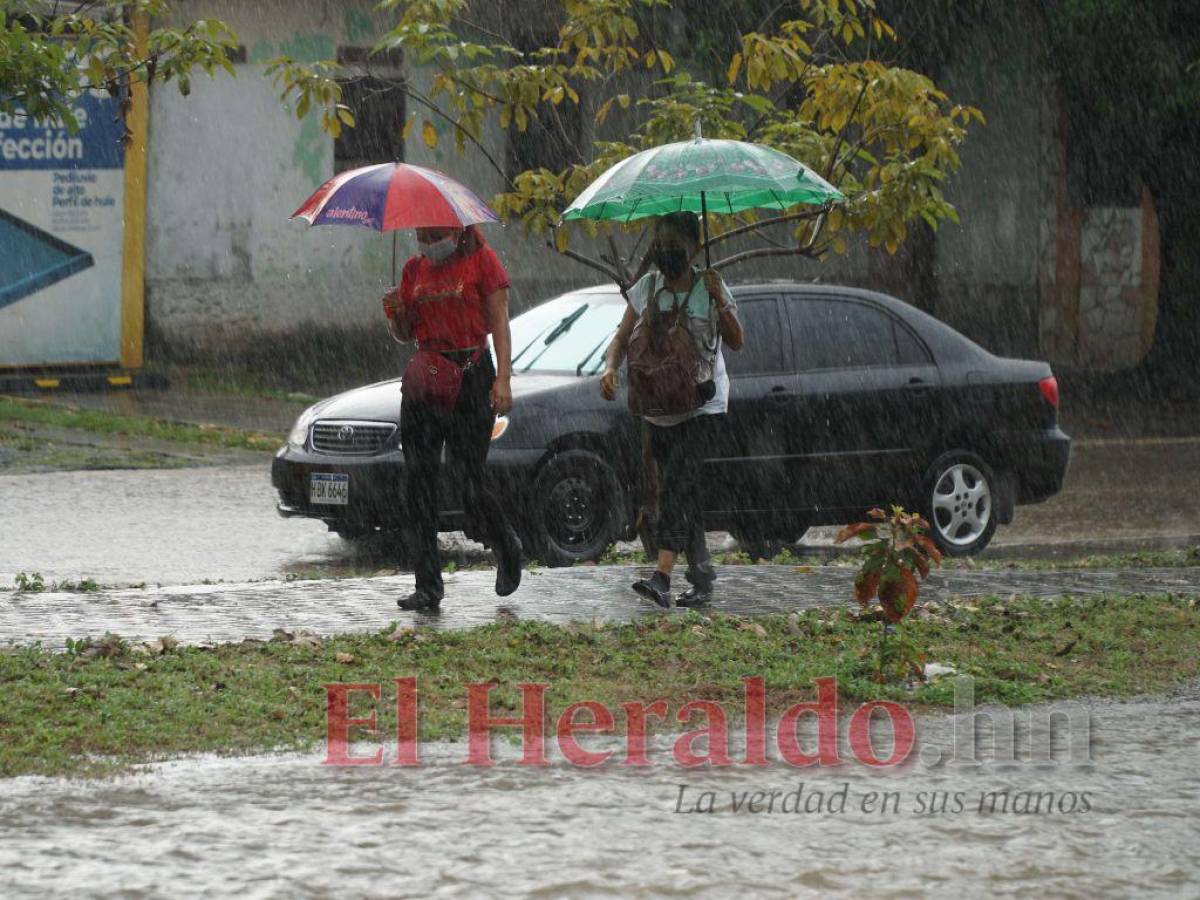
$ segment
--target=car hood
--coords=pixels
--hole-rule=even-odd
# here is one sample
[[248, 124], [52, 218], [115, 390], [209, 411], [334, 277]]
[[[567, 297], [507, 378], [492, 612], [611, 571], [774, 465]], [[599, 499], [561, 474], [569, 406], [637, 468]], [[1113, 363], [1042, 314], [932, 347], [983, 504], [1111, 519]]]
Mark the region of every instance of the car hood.
[[[397, 378], [353, 389], [322, 401], [314, 408], [319, 419], [352, 419], [374, 421], [398, 422], [401, 398], [401, 379]], [[566, 386], [579, 384], [582, 378], [571, 374], [519, 373], [512, 377], [513, 400], [528, 398]]]

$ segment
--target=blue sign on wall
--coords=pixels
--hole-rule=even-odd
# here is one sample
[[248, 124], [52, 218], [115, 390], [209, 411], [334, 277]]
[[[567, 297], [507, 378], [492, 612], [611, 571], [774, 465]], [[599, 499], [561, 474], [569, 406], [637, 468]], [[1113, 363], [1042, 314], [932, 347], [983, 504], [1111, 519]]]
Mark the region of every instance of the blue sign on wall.
[[38, 366], [55, 364], [112, 362], [120, 359], [122, 250], [124, 241], [124, 131], [116, 100], [102, 92], [89, 92], [70, 102], [79, 128], [73, 133], [61, 122], [36, 122], [22, 115], [0, 114], [0, 366]]

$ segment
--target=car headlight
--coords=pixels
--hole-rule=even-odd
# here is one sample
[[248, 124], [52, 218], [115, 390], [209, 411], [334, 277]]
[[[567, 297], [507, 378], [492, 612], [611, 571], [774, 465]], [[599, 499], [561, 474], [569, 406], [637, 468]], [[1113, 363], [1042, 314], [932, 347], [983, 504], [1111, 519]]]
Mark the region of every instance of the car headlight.
[[315, 407], [308, 407], [297, 419], [287, 437], [288, 444], [300, 448], [304, 447], [307, 441], [308, 431], [317, 415]]
[[508, 416], [498, 416], [495, 420], [492, 431], [491, 438], [492, 441], [498, 440], [506, 431], [509, 425], [509, 420]]

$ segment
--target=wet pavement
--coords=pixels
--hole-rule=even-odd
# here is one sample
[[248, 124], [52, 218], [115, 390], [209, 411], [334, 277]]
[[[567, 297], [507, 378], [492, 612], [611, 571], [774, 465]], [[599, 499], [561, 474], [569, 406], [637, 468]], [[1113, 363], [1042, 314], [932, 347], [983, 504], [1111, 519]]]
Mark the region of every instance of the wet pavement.
[[[326, 768], [317, 754], [270, 755], [247, 758], [192, 757], [101, 782], [24, 777], [0, 781], [0, 883], [6, 898], [64, 895], [132, 898], [234, 896], [249, 898], [410, 897], [944, 897], [1180, 898], [1200, 896], [1200, 784], [1194, 774], [1200, 751], [1200, 695], [1195, 687], [1168, 701], [1052, 705], [1029, 709], [1028, 747], [1055, 747], [1050, 763], [996, 760], [986, 751], [977, 765], [927, 765], [930, 753], [951, 757], [957, 716], [915, 716], [917, 761], [898, 769], [872, 769], [851, 759], [837, 768], [795, 769], [776, 761], [764, 768], [684, 769], [676, 766], [662, 740], [651, 743], [649, 768], [565, 766], [550, 743], [550, 768], [514, 765], [515, 749], [494, 740], [498, 766], [466, 766], [464, 745], [424, 745], [421, 768]], [[1048, 729], [1055, 712], [1091, 722], [1090, 761]], [[784, 801], [771, 812], [732, 811], [739, 794], [779, 791]], [[700, 804], [705, 791], [713, 791], [713, 812], [681, 812]], [[737, 759], [744, 741], [735, 728], [730, 745]], [[805, 807], [783, 805], [799, 787]], [[588, 749], [603, 749], [611, 739], [590, 737]]]
[[[0, 593], [0, 644], [40, 643], [58, 649], [70, 638], [101, 635], [107, 630], [132, 640], [150, 640], [168, 634], [185, 643], [238, 641], [245, 637], [268, 639], [276, 628], [325, 634], [379, 630], [393, 620], [450, 629], [466, 628], [505, 618], [556, 622], [601, 620], [620, 621], [663, 611], [631, 592], [630, 583], [651, 571], [647, 566], [590, 566], [567, 569], [540, 569], [526, 573], [521, 588], [507, 599], [495, 596], [492, 570], [463, 570], [446, 577], [446, 597], [438, 614], [403, 612], [395, 602], [413, 590], [412, 575], [170, 587], [90, 593]], [[942, 572], [932, 574], [921, 591], [925, 600], [992, 595], [1045, 597], [1155, 593], [1200, 594], [1200, 568], [1111, 570]], [[847, 566], [723, 566], [717, 585], [718, 595], [708, 610], [729, 614], [755, 616], [851, 602], [854, 571]]]
[[[387, 567], [386, 560], [373, 559], [330, 534], [321, 522], [280, 518], [274, 511], [277, 498], [269, 478], [269, 459], [258, 465], [215, 466], [173, 470], [79, 471], [0, 477], [0, 490], [5, 506], [0, 544], [0, 584], [11, 583], [17, 572], [40, 572], [48, 580], [93, 579], [104, 584], [183, 584], [209, 580], [239, 581], [279, 577], [298, 572], [335, 575]], [[1077, 445], [1064, 491], [1044, 504], [1017, 507], [1014, 524], [1000, 527], [986, 554], [1056, 556], [1200, 543], [1200, 508], [1191, 485], [1200, 470], [1200, 439], [1149, 439], [1137, 441], [1101, 441]], [[835, 529], [813, 529], [802, 546], [827, 548]], [[722, 546], [723, 536], [712, 535], [713, 546]]]

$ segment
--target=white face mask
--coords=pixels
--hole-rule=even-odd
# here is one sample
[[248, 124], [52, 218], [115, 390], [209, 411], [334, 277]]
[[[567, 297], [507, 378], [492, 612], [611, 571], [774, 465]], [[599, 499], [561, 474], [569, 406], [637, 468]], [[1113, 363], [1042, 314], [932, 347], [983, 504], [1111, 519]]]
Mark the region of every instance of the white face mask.
[[457, 235], [452, 235], [431, 243], [419, 243], [419, 250], [430, 262], [437, 264], [446, 261], [457, 249], [459, 240]]

